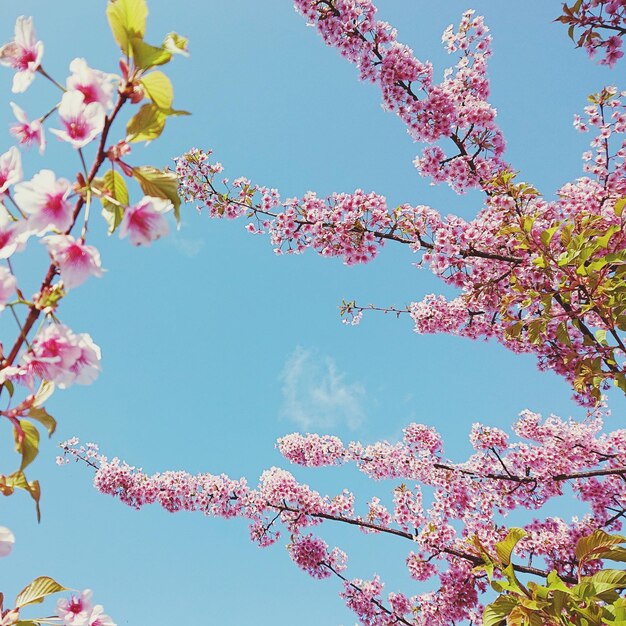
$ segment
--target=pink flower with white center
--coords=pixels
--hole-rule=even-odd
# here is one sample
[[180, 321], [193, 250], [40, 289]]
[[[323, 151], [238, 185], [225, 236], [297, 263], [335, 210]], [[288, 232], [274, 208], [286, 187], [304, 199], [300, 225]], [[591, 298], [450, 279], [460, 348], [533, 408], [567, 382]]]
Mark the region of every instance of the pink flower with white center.
[[101, 353], [99, 348], [87, 333], [76, 334], [64, 325], [58, 324], [51, 324], [43, 329], [35, 338], [32, 344], [30, 352], [25, 355], [24, 362], [25, 374], [20, 371], [20, 375], [36, 377], [53, 382], [61, 388], [65, 388], [74, 383], [81, 384], [89, 384], [96, 379], [100, 370]]
[[18, 149], [14, 146], [0, 156], [0, 196], [2, 196], [8, 189], [10, 185], [14, 185], [22, 180], [23, 174], [21, 159], [21, 155]]
[[7, 527], [0, 526], [0, 557], [4, 557], [9, 555], [12, 550], [15, 538], [12, 532]]
[[96, 605], [93, 610], [90, 617], [88, 622], [88, 626], [118, 626], [112, 621], [111, 617], [103, 612], [104, 610], [102, 605]]
[[171, 202], [164, 199], [149, 196], [145, 196], [137, 205], [130, 207], [126, 210], [120, 226], [120, 239], [128, 235], [130, 240], [133, 245], [148, 245], [150, 242], [168, 234], [169, 228], [166, 220], [164, 214], [172, 208]]
[[42, 234], [47, 230], [55, 229], [63, 233], [70, 228], [73, 218], [73, 209], [68, 197], [72, 189], [71, 183], [64, 178], [57, 179], [53, 171], [44, 168], [29, 181], [18, 184], [15, 188], [15, 201], [23, 212], [29, 215], [29, 227]]
[[101, 71], [90, 68], [84, 58], [75, 58], [70, 64], [69, 68], [72, 73], [68, 78], [66, 82], [67, 89], [70, 91], [77, 91], [83, 94], [85, 104], [87, 105], [94, 102], [99, 103], [106, 108], [112, 108], [112, 98], [115, 88], [116, 77], [112, 74], [108, 74]]
[[0, 259], [4, 259], [8, 258], [13, 254], [22, 250], [31, 233], [25, 220], [20, 220], [16, 222], [12, 220], [0, 203]]
[[4, 266], [0, 266], [0, 312], [4, 309], [6, 304], [11, 298], [15, 292], [17, 283], [15, 277], [8, 268]]
[[84, 96], [80, 91], [70, 91], [63, 95], [58, 111], [64, 130], [53, 129], [49, 130], [64, 141], [68, 142], [76, 149], [84, 147], [102, 132], [105, 121], [105, 111], [102, 105], [98, 102], [85, 103]]
[[80, 596], [76, 596], [72, 595], [69, 599], [60, 599], [57, 603], [57, 614], [64, 622], [67, 626], [87, 626], [89, 622], [89, 618], [92, 611], [91, 596], [92, 598], [92, 591], [88, 589], [82, 592]]
[[29, 121], [25, 111], [11, 101], [11, 106], [18, 123], [11, 126], [10, 129], [11, 134], [23, 145], [28, 147], [34, 144], [38, 144], [40, 155], [44, 152], [46, 143], [43, 125], [39, 120]]
[[0, 47], [0, 64], [11, 67], [18, 70], [13, 79], [12, 92], [17, 93], [24, 92], [33, 81], [36, 71], [40, 66], [44, 48], [42, 41], [37, 41], [32, 22], [32, 17], [27, 18], [21, 16], [16, 19], [14, 40]]
[[49, 235], [41, 241], [48, 246], [48, 251], [54, 263], [58, 266], [62, 280], [66, 289], [71, 289], [81, 284], [91, 275], [99, 277], [103, 274], [99, 252], [95, 247], [87, 245], [80, 241], [76, 241], [71, 235]]

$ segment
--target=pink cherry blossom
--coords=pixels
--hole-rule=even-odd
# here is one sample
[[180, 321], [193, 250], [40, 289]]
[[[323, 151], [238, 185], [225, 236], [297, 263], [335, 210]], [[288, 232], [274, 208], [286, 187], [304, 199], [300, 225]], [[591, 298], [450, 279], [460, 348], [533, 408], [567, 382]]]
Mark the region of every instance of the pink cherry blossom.
[[64, 141], [68, 142], [76, 149], [84, 147], [98, 136], [102, 131], [105, 121], [105, 110], [99, 102], [95, 101], [86, 104], [82, 93], [78, 91], [70, 91], [63, 95], [58, 111], [64, 130], [52, 129], [50, 131]]
[[23, 145], [30, 146], [38, 143], [40, 155], [44, 153], [46, 144], [44, 129], [40, 120], [29, 121], [25, 111], [11, 101], [11, 106], [18, 123], [11, 126], [10, 129], [11, 134]]
[[172, 208], [172, 204], [167, 200], [146, 195], [138, 204], [126, 209], [120, 227], [120, 239], [128, 235], [132, 245], [148, 245], [153, 241], [169, 233], [169, 228], [164, 214]]
[[8, 556], [11, 552], [15, 541], [15, 538], [11, 530], [3, 526], [0, 526], [0, 557], [4, 557]]
[[8, 258], [15, 253], [23, 250], [29, 237], [32, 233], [26, 220], [18, 220], [17, 222], [10, 218], [6, 211], [0, 204], [0, 259], [4, 259]]
[[67, 79], [66, 86], [69, 91], [77, 91], [83, 94], [84, 102], [87, 105], [95, 102], [110, 110], [112, 106], [112, 99], [116, 84], [116, 78], [114, 75], [90, 68], [84, 58], [75, 58], [70, 64], [69, 68], [72, 73]]
[[23, 212], [29, 215], [29, 225], [32, 229], [41, 233], [54, 228], [62, 233], [69, 229], [73, 221], [73, 207], [68, 197], [72, 190], [72, 184], [66, 179], [57, 179], [53, 171], [45, 169], [39, 172], [29, 181], [21, 183], [15, 187], [15, 200]]
[[0, 266], [0, 312], [4, 309], [7, 302], [15, 296], [15, 291], [17, 283], [16, 278], [8, 268], [4, 266]]
[[11, 67], [17, 70], [13, 80], [12, 92], [17, 93], [24, 92], [33, 81], [36, 71], [40, 66], [44, 48], [42, 41], [37, 41], [31, 17], [19, 16], [15, 25], [15, 39], [0, 48], [0, 64]]
[[21, 159], [21, 154], [17, 148], [14, 146], [0, 156], [0, 197], [6, 193], [11, 185], [14, 185], [22, 180], [23, 174]]
[[63, 621], [66, 626], [89, 626], [89, 619], [92, 612], [92, 606], [91, 601], [92, 595], [92, 591], [88, 589], [82, 592], [79, 596], [73, 595], [68, 599], [60, 599], [57, 603], [57, 614]]
[[104, 613], [103, 605], [95, 605], [92, 611], [88, 621], [88, 626], [118, 626], [113, 621], [110, 616]]
[[100, 350], [87, 333], [75, 334], [66, 326], [59, 324], [50, 324], [38, 333], [31, 345], [31, 350], [23, 357], [23, 370], [17, 374], [29, 377], [35, 377], [53, 382], [61, 388], [65, 388], [74, 383], [86, 385], [92, 383], [97, 377], [101, 369], [100, 365], [101, 355]]
[[70, 235], [49, 235], [41, 241], [46, 244], [50, 255], [54, 263], [58, 266], [65, 289], [71, 289], [80, 285], [90, 276], [101, 277], [103, 272], [101, 264], [99, 251], [94, 246], [86, 245], [81, 240], [76, 240]]

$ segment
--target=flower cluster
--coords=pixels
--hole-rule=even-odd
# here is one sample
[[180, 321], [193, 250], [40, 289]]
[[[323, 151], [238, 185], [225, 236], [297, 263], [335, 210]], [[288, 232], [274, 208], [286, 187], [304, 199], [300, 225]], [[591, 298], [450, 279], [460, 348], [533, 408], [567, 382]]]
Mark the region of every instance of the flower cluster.
[[318, 2], [314, 0], [295, 0], [295, 6], [319, 32], [326, 44], [338, 49], [341, 54], [357, 66], [361, 79], [376, 83], [381, 89], [384, 108], [395, 112], [406, 125], [410, 136], [421, 142], [434, 143], [446, 139], [453, 143], [453, 152], [447, 155], [440, 146], [426, 149], [414, 163], [423, 176], [431, 177], [435, 182], [444, 181], [460, 192], [473, 187], [479, 187], [504, 167], [501, 157], [505, 142], [495, 122], [496, 111], [487, 101], [489, 94], [489, 82], [487, 76], [487, 60], [491, 54], [491, 39], [482, 17], [475, 17], [473, 11], [465, 12], [456, 31], [451, 25], [444, 33], [443, 40], [449, 53], [458, 53], [459, 59], [454, 68], [446, 70], [442, 83], [434, 83], [432, 63], [418, 60], [409, 47], [397, 41], [396, 32], [388, 23], [376, 19], [376, 8], [371, 0]]

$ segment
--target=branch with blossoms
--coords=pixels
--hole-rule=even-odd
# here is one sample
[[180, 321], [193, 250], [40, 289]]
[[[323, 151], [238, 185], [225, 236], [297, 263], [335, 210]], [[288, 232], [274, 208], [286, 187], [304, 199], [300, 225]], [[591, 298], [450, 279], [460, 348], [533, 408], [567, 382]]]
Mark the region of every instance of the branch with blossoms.
[[[512, 428], [519, 440], [512, 442], [503, 430], [475, 424], [469, 438], [476, 453], [461, 464], [444, 458], [442, 441], [435, 429], [418, 424], [409, 424], [400, 443], [380, 442], [368, 445], [353, 441], [346, 445], [335, 436], [291, 434], [278, 440], [278, 449], [288, 461], [307, 468], [351, 464], [372, 480], [399, 480], [387, 507], [379, 497], [372, 498], [363, 513], [356, 508], [354, 495], [346, 490], [334, 496], [323, 496], [285, 470], [273, 467], [262, 473], [258, 487], [252, 489], [243, 478], [171, 471], [150, 475], [117, 459], [107, 460], [92, 443], [85, 448], [75, 439], [62, 444], [66, 458], [60, 457], [61, 464], [73, 458], [95, 468], [94, 486], [103, 494], [114, 496], [135, 509], [155, 503], [170, 512], [195, 511], [211, 517], [249, 519], [251, 539], [263, 548], [276, 543], [284, 530], [290, 538], [287, 548], [293, 562], [316, 579], [337, 576], [342, 579], [344, 599], [366, 625], [364, 605], [379, 616], [410, 624], [446, 624], [481, 614], [481, 598], [487, 589], [487, 575], [498, 585], [510, 575], [536, 577], [549, 581], [556, 575], [563, 584], [574, 585], [601, 570], [603, 558], [618, 559], [626, 554], [625, 548], [596, 550], [593, 557], [581, 559], [576, 550], [582, 537], [620, 531], [626, 510], [626, 430], [602, 434], [602, 416], [593, 414], [583, 424], [554, 417], [542, 420], [540, 415], [526, 411]], [[399, 593], [382, 598], [383, 585], [378, 578], [368, 581], [346, 579], [347, 555], [338, 548], [331, 549], [323, 538], [311, 532], [328, 521], [411, 542], [405, 563], [410, 577], [417, 581], [436, 583], [431, 591], [410, 598]], [[500, 543], [510, 540], [503, 522], [511, 511], [539, 511], [550, 501], [569, 492], [588, 507], [591, 513], [566, 521], [558, 517], [534, 518], [521, 528], [515, 541], [515, 559], [503, 564], [498, 558]]]
[[311, 248], [324, 257], [341, 257], [347, 265], [371, 262], [387, 242], [406, 245], [421, 256], [420, 265], [426, 265], [447, 284], [461, 289], [461, 295], [453, 300], [431, 295], [404, 308], [361, 306], [352, 301], [341, 304], [346, 321], [358, 324], [364, 311], [374, 309], [411, 315], [417, 333], [450, 333], [472, 338], [493, 337], [512, 351], [536, 353], [541, 368], [555, 370], [572, 384], [580, 403], [596, 403], [610, 380], [626, 391], [624, 331], [626, 331], [624, 274], [626, 261], [623, 213], [626, 202], [625, 160], [622, 147], [604, 163], [608, 137], [625, 133], [626, 109], [624, 103], [610, 88], [594, 96], [594, 104], [587, 107], [588, 120], [577, 122], [582, 132], [595, 125], [602, 131], [592, 142], [597, 151], [595, 162], [584, 166], [596, 179], [582, 178], [561, 188], [558, 201], [546, 202], [531, 185], [515, 182], [515, 176], [507, 170], [489, 182], [490, 195], [480, 214], [470, 222], [454, 216], [442, 217], [433, 207], [402, 205], [391, 209], [383, 196], [373, 193], [334, 194], [324, 199], [311, 192], [302, 197], [282, 200], [277, 190], [254, 185], [246, 178], [218, 181], [224, 168], [211, 160], [211, 153], [192, 150], [176, 161], [182, 197], [195, 202], [213, 218], [247, 218], [247, 229], [254, 234], [269, 233], [276, 254], [294, 254]]
[[576, 44], [577, 48], [584, 47], [591, 58], [595, 57], [599, 51], [602, 56], [599, 63], [613, 68], [619, 59], [623, 57], [622, 44], [623, 38], [626, 34], [626, 3], [622, 0], [577, 0], [573, 5], [563, 4], [563, 12], [555, 21], [568, 25], [568, 35]]
[[304, 197], [282, 200], [277, 190], [253, 184], [247, 179], [217, 181], [223, 169], [208, 153], [193, 149], [176, 161], [181, 195], [207, 209], [211, 218], [248, 218], [247, 230], [256, 234], [269, 232], [277, 253], [299, 253], [310, 247], [323, 256], [340, 256], [346, 264], [366, 263], [374, 259], [386, 242], [408, 245], [437, 276], [462, 292], [454, 299], [431, 295], [404, 308], [360, 306], [352, 301], [341, 305], [347, 322], [357, 323], [368, 308], [409, 312], [418, 333], [451, 333], [475, 339], [493, 337], [512, 351], [535, 353], [541, 369], [550, 369], [565, 377], [574, 388], [576, 400], [588, 406], [600, 401], [602, 393], [612, 382], [626, 392], [625, 286], [626, 243], [623, 212], [626, 204], [626, 103], [613, 87], [591, 96], [585, 119], [577, 117], [574, 125], [582, 132], [596, 128], [590, 151], [584, 154], [586, 176], [560, 188], [557, 201], [547, 202], [531, 184], [517, 182], [515, 173], [500, 159], [505, 144], [495, 122], [495, 110], [487, 102], [489, 87], [485, 63], [490, 54], [490, 37], [482, 19], [467, 11], [456, 31], [449, 27], [443, 37], [449, 51], [461, 53], [455, 69], [447, 71], [443, 83], [433, 84], [431, 65], [414, 58], [410, 49], [396, 41], [395, 29], [375, 18], [376, 9], [369, 0], [353, 4], [301, 1], [295, 5], [316, 27], [324, 39], [357, 65], [362, 78], [379, 84], [385, 108], [396, 111], [415, 139], [432, 144], [448, 137], [460, 152], [447, 156], [437, 144], [415, 161], [421, 174], [451, 185], [458, 193], [475, 186], [485, 193], [485, 204], [473, 221], [442, 215], [432, 207], [404, 205], [389, 207], [384, 196], [359, 190], [352, 194], [338, 193], [324, 199], [309, 191]]
[[[127, 163], [133, 142], [155, 140], [162, 132], [168, 117], [186, 113], [172, 108], [174, 90], [167, 76], [155, 67], [168, 63], [176, 53], [186, 55], [186, 40], [172, 32], [159, 47], [144, 42], [147, 8], [144, 0], [118, 0], [107, 3], [107, 18], [122, 53], [119, 76], [90, 67], [84, 58], [75, 58], [69, 65], [70, 74], [62, 85], [43, 68], [43, 43], [37, 39], [31, 18], [18, 17], [13, 40], [0, 48], [0, 63], [15, 69], [12, 92], [22, 94], [37, 77], [49, 81], [56, 96], [41, 116], [31, 121], [20, 105], [10, 103], [17, 120], [10, 132], [23, 148], [35, 145], [44, 153], [46, 126], [57, 124], [48, 130], [74, 152], [78, 169], [71, 179], [61, 178], [51, 169], [43, 169], [24, 181], [21, 153], [16, 145], [0, 156], [0, 258], [6, 263], [0, 266], [0, 309], [8, 309], [17, 324], [16, 338], [4, 341], [0, 364], [0, 397], [7, 398], [0, 417], [10, 421], [21, 463], [14, 473], [0, 476], [0, 493], [9, 497], [17, 488], [27, 491], [36, 502], [39, 517], [40, 484], [26, 478], [25, 471], [38, 454], [40, 436], [37, 422], [52, 436], [57, 421], [44, 408], [55, 389], [94, 382], [100, 372], [101, 350], [87, 333], [76, 333], [60, 321], [60, 301], [89, 278], [103, 275], [100, 252], [86, 241], [94, 225], [94, 203], [100, 204], [109, 235], [116, 231], [135, 245], [146, 245], [169, 231], [166, 214], [173, 209], [177, 220], [179, 206], [174, 173], [149, 166], [133, 166]], [[16, 258], [38, 239], [45, 245], [51, 260], [37, 293], [30, 297], [21, 290]], [[134, 105], [141, 105], [120, 130], [121, 139], [111, 138], [123, 111]], [[145, 195], [133, 205], [125, 178], [133, 178]]]
[[382, 93], [384, 108], [397, 114], [407, 127], [408, 134], [416, 141], [431, 144], [446, 139], [452, 144], [452, 152], [447, 153], [439, 146], [428, 148], [414, 162], [421, 175], [429, 177], [435, 182], [446, 182], [459, 193], [471, 188], [486, 189], [484, 183], [507, 167], [501, 158], [505, 145], [502, 134], [495, 121], [497, 111], [488, 103], [489, 87], [486, 62], [491, 55], [491, 37], [482, 17], [474, 17], [474, 11], [465, 11], [456, 32], [450, 24], [442, 37], [449, 53], [458, 53], [459, 58], [454, 68], [447, 69], [442, 83], [434, 83], [432, 63], [417, 59], [409, 47], [397, 41], [397, 31], [386, 22], [376, 19], [377, 8], [371, 0], [348, 3], [337, 0], [294, 0], [295, 7], [316, 29], [327, 45], [334, 47], [357, 68], [361, 79], [378, 85]]

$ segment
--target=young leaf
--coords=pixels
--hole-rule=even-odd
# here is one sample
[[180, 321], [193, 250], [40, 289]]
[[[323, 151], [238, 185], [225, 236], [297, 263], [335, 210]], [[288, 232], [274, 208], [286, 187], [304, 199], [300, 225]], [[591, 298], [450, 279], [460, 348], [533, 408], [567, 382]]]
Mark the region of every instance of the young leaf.
[[15, 602], [15, 608], [20, 608], [32, 604], [41, 603], [45, 597], [58, 592], [66, 591], [67, 589], [51, 578], [46, 576], [42, 576], [34, 580], [17, 595]]
[[161, 109], [168, 109], [172, 106], [174, 94], [171, 82], [167, 76], [162, 71], [154, 71], [144, 76], [141, 80], [141, 82], [146, 92], [155, 105]]
[[180, 54], [184, 56], [189, 56], [188, 49], [188, 39], [174, 32], [172, 32], [167, 34], [162, 45], [164, 49], [174, 54]]
[[42, 424], [47, 430], [50, 438], [55, 431], [57, 424], [55, 419], [46, 411], [44, 407], [39, 407], [33, 406], [29, 411], [28, 416]]
[[24, 470], [36, 457], [38, 453], [39, 437], [39, 433], [36, 427], [30, 422], [26, 420], [19, 420], [20, 429], [14, 426], [15, 444], [15, 449], [22, 457], [20, 470]]
[[52, 382], [43, 380], [38, 390], [35, 395], [35, 398], [33, 404], [34, 407], [41, 407], [52, 395], [55, 389], [55, 384]]
[[132, 52], [130, 43], [133, 38], [143, 39], [145, 32], [146, 20], [148, 13], [147, 5], [145, 0], [109, 0], [106, 11], [108, 20], [114, 37], [124, 54], [131, 56]]
[[165, 64], [170, 61], [172, 56], [171, 52], [161, 47], [156, 47], [146, 43], [140, 38], [132, 38], [130, 44], [132, 49], [135, 66], [139, 69], [146, 70], [152, 67]]
[[162, 171], [150, 166], [141, 166], [133, 169], [133, 174], [145, 194], [150, 196], [168, 199], [172, 202], [177, 223], [180, 221], [180, 213], [179, 209], [181, 202], [177, 192], [178, 186], [177, 178], [174, 172], [166, 171]]
[[103, 178], [99, 180], [100, 190], [107, 196], [101, 198], [103, 208], [101, 213], [108, 225], [108, 231], [110, 235], [117, 229], [123, 217], [125, 208], [129, 203], [129, 193], [125, 182], [122, 176], [116, 170], [110, 170], [105, 173]]
[[575, 555], [578, 560], [582, 561], [590, 557], [593, 558], [593, 553], [602, 552], [614, 545], [626, 542], [626, 537], [618, 535], [610, 535], [602, 530], [596, 530], [591, 535], [581, 538], [577, 543], [575, 551]]
[[516, 545], [528, 533], [520, 528], [511, 528], [503, 541], [496, 543], [495, 548], [497, 554], [502, 564], [506, 566], [510, 565], [511, 555]]
[[498, 626], [504, 622], [509, 614], [517, 605], [517, 601], [513, 596], [507, 595], [502, 595], [486, 607], [483, 616], [483, 626]]
[[166, 120], [166, 115], [162, 113], [158, 106], [154, 104], [144, 104], [133, 118], [130, 119], [127, 125], [127, 141], [133, 142], [142, 141], [150, 141], [160, 136], [164, 128]]

